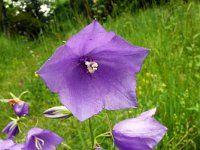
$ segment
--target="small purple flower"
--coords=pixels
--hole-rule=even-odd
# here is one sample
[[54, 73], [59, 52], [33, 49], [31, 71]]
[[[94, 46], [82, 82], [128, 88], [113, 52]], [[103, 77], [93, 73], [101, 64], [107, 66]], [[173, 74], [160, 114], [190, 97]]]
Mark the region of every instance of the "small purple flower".
[[28, 115], [29, 111], [29, 107], [27, 103], [17, 98], [13, 98], [15, 99], [11, 99], [9, 102], [11, 106], [12, 106], [14, 111], [16, 115], [20, 117], [23, 116]]
[[18, 126], [17, 121], [11, 121], [2, 131], [2, 132], [7, 134], [7, 138], [10, 139], [11, 139], [16, 136], [19, 132], [19, 130]]
[[25, 145], [24, 150], [56, 150], [56, 146], [60, 144], [63, 140], [63, 138], [62, 138], [56, 134], [50, 131], [44, 129], [36, 128], [32, 128], [27, 134], [26, 138], [26, 142]]
[[122, 121], [115, 125], [113, 129], [113, 135], [115, 143], [116, 146], [120, 148], [120, 150], [150, 150], [152, 149], [158, 144], [165, 134], [167, 130], [168, 129], [153, 118], [152, 119], [152, 115], [154, 115], [157, 109], [153, 109], [143, 113], [139, 116], [135, 118]]
[[149, 51], [145, 48], [135, 46], [130, 44], [113, 32], [108, 32], [95, 20], [67, 41], [65, 45], [59, 47], [52, 57], [45, 63], [37, 73], [44, 81], [50, 90], [59, 94], [61, 101], [72, 113], [76, 117], [81, 121], [83, 121], [100, 112], [104, 108], [108, 110], [124, 109], [129, 108], [134, 108], [138, 106], [136, 98], [135, 85], [136, 87], [135, 75], [140, 69], [145, 58], [148, 54]]
[[16, 144], [11, 140], [9, 139], [5, 140], [0, 140], [0, 150], [10, 150], [10, 148], [14, 145]]

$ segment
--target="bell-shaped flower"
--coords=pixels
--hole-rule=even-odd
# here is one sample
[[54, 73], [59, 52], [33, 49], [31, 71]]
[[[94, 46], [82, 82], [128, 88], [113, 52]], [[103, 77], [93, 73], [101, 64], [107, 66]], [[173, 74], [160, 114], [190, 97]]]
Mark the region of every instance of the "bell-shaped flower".
[[10, 139], [11, 139], [16, 136], [19, 132], [19, 130], [18, 126], [17, 121], [11, 121], [2, 131], [2, 132], [7, 134], [7, 138]]
[[103, 108], [110, 110], [133, 108], [137, 107], [136, 93], [135, 89], [136, 87], [135, 74], [139, 72], [145, 58], [148, 54], [149, 51], [145, 48], [132, 45], [113, 32], [108, 32], [95, 20], [71, 38], [65, 44], [58, 48], [54, 54], [41, 68], [37, 73], [44, 81], [50, 90], [59, 94], [61, 102], [65, 106], [71, 111], [73, 115], [81, 121], [83, 121], [92, 116], [100, 112]]
[[54, 119], [67, 118], [71, 117], [72, 115], [71, 113], [66, 107], [62, 106], [57, 106], [50, 108], [44, 111], [43, 114], [45, 117]]
[[135, 118], [122, 121], [115, 125], [113, 129], [113, 134], [115, 145], [121, 150], [151, 150], [158, 144], [165, 134], [167, 130], [167, 128], [161, 124], [151, 116], [154, 115], [157, 109], [153, 109], [143, 113], [139, 116]]
[[5, 140], [0, 140], [0, 150], [10, 150], [10, 148], [14, 145], [16, 144], [11, 140], [9, 139]]
[[27, 134], [26, 138], [26, 142], [25, 145], [24, 150], [56, 150], [56, 146], [60, 144], [63, 140], [63, 138], [62, 138], [56, 134], [48, 130], [37, 128], [32, 128]]
[[9, 100], [9, 102], [13, 109], [16, 115], [20, 117], [23, 116], [28, 115], [29, 111], [29, 107], [27, 103], [17, 98], [12, 98], [14, 99]]

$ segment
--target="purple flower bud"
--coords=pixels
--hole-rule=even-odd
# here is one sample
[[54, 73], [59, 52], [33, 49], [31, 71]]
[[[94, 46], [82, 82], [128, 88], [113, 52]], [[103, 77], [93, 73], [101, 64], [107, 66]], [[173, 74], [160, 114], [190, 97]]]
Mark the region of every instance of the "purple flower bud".
[[65, 107], [63, 106], [56, 106], [51, 108], [50, 108], [46, 110], [43, 112], [44, 116], [50, 118], [55, 119], [64, 118], [68, 118], [72, 116], [71, 112]]
[[11, 139], [16, 136], [19, 132], [19, 130], [18, 125], [16, 121], [11, 121], [2, 131], [2, 132], [7, 134], [7, 138], [10, 139]]
[[165, 134], [167, 130], [168, 129], [153, 118], [152, 119], [152, 115], [154, 115], [157, 109], [153, 109], [143, 113], [139, 116], [135, 118], [122, 121], [115, 125], [113, 129], [113, 134], [115, 145], [121, 149], [119, 150], [150, 150], [152, 149], [158, 144]]
[[37, 128], [32, 128], [27, 134], [26, 138], [26, 142], [25, 145], [24, 150], [55, 150], [57, 145], [59, 145], [63, 140], [63, 138], [62, 138], [56, 134], [48, 130]]
[[16, 144], [11, 140], [9, 139], [6, 140], [0, 140], [0, 150], [10, 150], [10, 146], [11, 147]]
[[27, 103], [17, 98], [13, 98], [15, 99], [11, 99], [10, 102], [11, 106], [12, 106], [14, 111], [16, 115], [20, 117], [26, 115], [28, 115], [29, 111], [29, 107]]
[[28, 115], [29, 109], [29, 107], [27, 103], [24, 102], [20, 104], [15, 104], [13, 107], [14, 110], [16, 115], [20, 117], [26, 115]]

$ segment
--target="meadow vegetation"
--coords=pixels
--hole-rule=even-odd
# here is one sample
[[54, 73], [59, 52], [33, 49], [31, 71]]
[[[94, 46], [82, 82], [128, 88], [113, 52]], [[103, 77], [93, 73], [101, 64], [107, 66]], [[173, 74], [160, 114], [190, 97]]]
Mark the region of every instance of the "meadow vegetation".
[[[134, 109], [115, 111], [107, 111], [105, 110], [98, 115], [92, 118], [93, 129], [96, 136], [107, 131], [112, 128], [114, 124], [124, 119], [134, 117], [146, 110], [157, 107], [158, 111], [155, 117], [163, 124], [169, 128], [167, 134], [156, 149], [159, 150], [192, 150], [199, 149], [200, 145], [200, 46], [200, 3], [192, 1], [186, 2], [178, 1], [176, 2], [170, 2], [164, 5], [133, 11], [128, 9], [115, 18], [109, 17], [102, 25], [109, 31], [114, 31], [132, 44], [148, 48], [151, 50], [140, 72], [137, 76], [137, 97], [139, 104], [138, 109]], [[88, 121], [81, 123], [73, 117], [61, 120], [53, 120], [45, 118], [42, 114], [44, 110], [57, 105], [61, 105], [58, 96], [50, 92], [42, 81], [35, 73], [53, 53], [65, 41], [89, 23], [84, 19], [79, 16], [74, 26], [74, 22], [67, 20], [61, 24], [52, 24], [52, 28], [51, 33], [41, 34], [39, 38], [33, 41], [28, 40], [22, 36], [8, 36], [1, 32], [0, 39], [0, 98], [11, 98], [10, 91], [17, 96], [26, 91], [28, 92], [20, 98], [30, 104], [30, 116], [23, 122], [20, 125], [22, 133], [17, 136], [17, 142], [24, 141], [25, 134], [31, 128], [35, 126], [48, 129], [58, 134], [65, 139], [64, 142], [58, 149], [88, 150], [91, 144]], [[0, 106], [1, 113], [0, 118], [0, 129], [3, 129], [9, 122], [9, 117], [15, 116], [7, 103], [1, 103]], [[111, 143], [113, 139], [104, 137], [96, 139], [103, 148], [110, 150], [116, 149]], [[6, 136], [0, 133], [0, 139]], [[59, 30], [62, 25], [62, 31]]]

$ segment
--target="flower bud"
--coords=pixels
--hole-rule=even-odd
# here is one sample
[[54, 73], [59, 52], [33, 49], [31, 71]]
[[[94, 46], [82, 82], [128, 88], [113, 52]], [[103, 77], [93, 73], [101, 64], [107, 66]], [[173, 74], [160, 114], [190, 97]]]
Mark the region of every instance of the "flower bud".
[[19, 130], [18, 125], [16, 119], [15, 121], [11, 121], [2, 131], [2, 132], [7, 134], [7, 138], [10, 139], [11, 139], [16, 136], [19, 132]]
[[9, 102], [13, 109], [16, 115], [19, 116], [19, 117], [28, 115], [29, 111], [29, 107], [27, 103], [17, 98], [12, 98], [14, 99], [10, 99]]
[[72, 116], [71, 112], [65, 107], [63, 106], [57, 106], [50, 108], [43, 112], [44, 116], [50, 118], [55, 119], [64, 118], [68, 118]]

